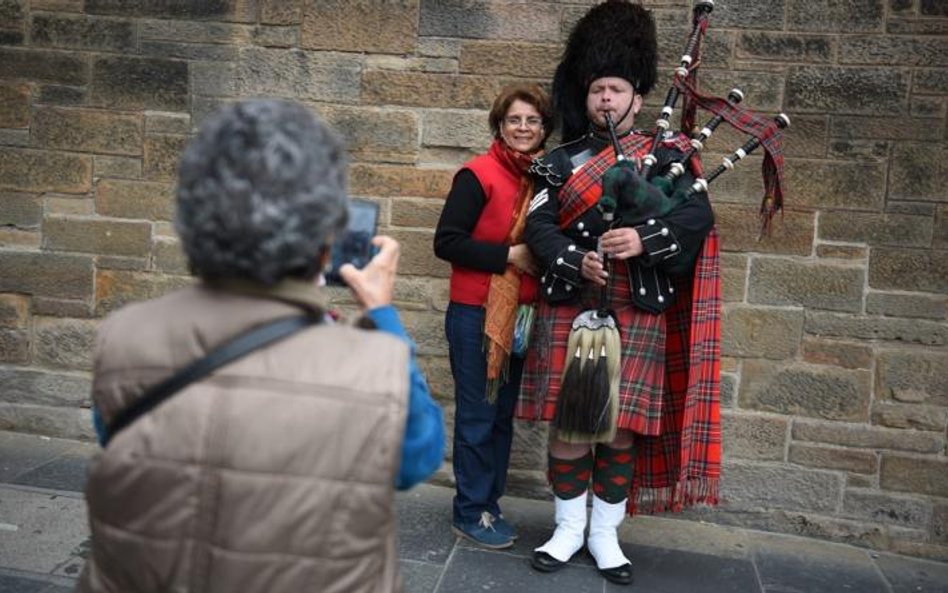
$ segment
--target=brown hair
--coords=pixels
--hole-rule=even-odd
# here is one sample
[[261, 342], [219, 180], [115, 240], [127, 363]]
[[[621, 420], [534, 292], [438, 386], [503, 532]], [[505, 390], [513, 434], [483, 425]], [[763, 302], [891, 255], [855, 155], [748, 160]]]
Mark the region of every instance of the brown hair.
[[517, 83], [505, 87], [497, 96], [489, 113], [489, 125], [494, 138], [500, 138], [500, 131], [503, 119], [514, 101], [519, 100], [531, 105], [540, 113], [543, 121], [543, 130], [541, 146], [554, 130], [554, 125], [552, 104], [546, 91], [536, 83]]

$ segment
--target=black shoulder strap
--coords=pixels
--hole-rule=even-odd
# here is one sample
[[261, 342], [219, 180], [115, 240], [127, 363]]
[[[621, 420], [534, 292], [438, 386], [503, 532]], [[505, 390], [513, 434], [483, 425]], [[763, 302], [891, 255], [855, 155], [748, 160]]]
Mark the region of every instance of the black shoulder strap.
[[302, 315], [277, 319], [251, 329], [234, 337], [202, 358], [195, 361], [172, 376], [149, 389], [136, 403], [119, 413], [110, 424], [105, 439], [105, 446], [118, 433], [136, 420], [191, 383], [200, 380], [219, 368], [251, 352], [280, 340], [298, 331], [321, 321], [321, 317], [316, 315]]

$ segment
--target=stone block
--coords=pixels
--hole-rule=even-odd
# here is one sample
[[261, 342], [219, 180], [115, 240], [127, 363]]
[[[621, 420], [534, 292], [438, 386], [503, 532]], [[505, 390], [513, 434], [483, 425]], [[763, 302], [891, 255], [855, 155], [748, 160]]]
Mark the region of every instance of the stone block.
[[143, 256], [149, 254], [151, 241], [151, 223], [80, 217], [46, 217], [43, 225], [44, 241], [43, 245], [45, 249], [60, 251], [110, 255]]
[[948, 318], [948, 298], [938, 295], [874, 292], [868, 294], [866, 307], [867, 313], [897, 317], [925, 318], [942, 320]]
[[300, 31], [299, 26], [272, 26], [260, 25], [254, 32], [254, 43], [261, 46], [270, 47], [290, 48], [299, 45]]
[[913, 93], [932, 94], [944, 94], [948, 93], [948, 71], [942, 67], [938, 69], [919, 69], [915, 70]]
[[[191, 118], [193, 126], [198, 126], [211, 109], [202, 105], [204, 101], [211, 101], [213, 109], [218, 107], [219, 97], [236, 97], [238, 93], [237, 86], [237, 65], [233, 63], [207, 62], [190, 62], [192, 102]], [[216, 99], [208, 100], [204, 96], [210, 96]]]
[[418, 33], [422, 36], [492, 39], [509, 39], [523, 41], [539, 41], [543, 42], [559, 38], [560, 28], [560, 18], [557, 10], [538, 10], [534, 5], [517, 3], [500, 3], [481, 0], [449, 0], [436, 2], [421, 2]]
[[902, 143], [894, 145], [889, 180], [889, 200], [907, 200], [948, 203], [948, 194], [942, 181], [948, 177], [948, 147], [944, 143], [937, 145], [927, 145]]
[[427, 356], [419, 358], [419, 365], [426, 378], [433, 397], [440, 401], [453, 401], [454, 395], [453, 391], [454, 387], [453, 381], [447, 356]]
[[887, 160], [890, 150], [891, 142], [878, 140], [845, 140], [833, 139], [828, 143], [827, 154], [831, 158], [843, 160], [868, 160], [883, 161]]
[[944, 67], [948, 65], [948, 39], [936, 37], [875, 35], [857, 36], [840, 36], [839, 58], [840, 64], [854, 64], [887, 65], [909, 67], [915, 66], [926, 67]]
[[743, 363], [738, 404], [742, 408], [791, 415], [844, 421], [865, 422], [869, 417], [870, 386], [871, 374], [863, 370], [850, 370], [792, 362], [776, 362], [760, 360], [748, 360]]
[[238, 46], [212, 43], [187, 43], [145, 40], [139, 43], [139, 52], [144, 56], [177, 59], [193, 61], [232, 62], [237, 59], [239, 52]]
[[742, 33], [738, 36], [737, 47], [737, 57], [753, 59], [819, 63], [826, 63], [832, 60], [834, 46], [833, 41], [829, 36], [805, 35], [755, 31]]
[[308, 0], [303, 4], [300, 42], [300, 46], [307, 49], [401, 54], [413, 52], [418, 32], [419, 0], [403, 0], [381, 3], [368, 0], [347, 1], [343, 0]]
[[[781, 73], [773, 72], [773, 65], [763, 65], [759, 68], [754, 70], [714, 69], [702, 69], [700, 76], [702, 92], [717, 96], [726, 97], [728, 92], [735, 86], [743, 90], [748, 98], [748, 104], [759, 110], [781, 110], [785, 76]], [[660, 85], [658, 89], [664, 89], [667, 85]], [[655, 99], [660, 100], [657, 95]]]
[[25, 364], [30, 364], [30, 341], [28, 332], [21, 330], [0, 329], [0, 363]]
[[93, 65], [91, 101], [97, 105], [108, 106], [113, 109], [137, 110], [148, 109], [170, 111], [188, 111], [188, 63], [181, 61], [152, 57], [108, 56], [95, 59]]
[[[360, 81], [366, 74], [361, 73], [360, 58], [345, 54], [307, 52], [295, 49], [277, 49], [246, 47], [241, 49], [235, 75], [236, 84], [239, 95], [273, 96], [304, 100], [335, 102], [353, 104], [360, 102]], [[361, 104], [371, 103], [365, 97], [361, 97]]]
[[[691, 19], [685, 17], [679, 12], [673, 15], [673, 18], [661, 18], [661, 13], [652, 11], [656, 17], [658, 52], [659, 60], [658, 64], [659, 72], [662, 77], [680, 64], [680, 57], [684, 48], [684, 43], [691, 31]], [[732, 32], [715, 27], [713, 34], [705, 36], [701, 49], [701, 64], [710, 68], [733, 68], [732, 59], [737, 32]], [[668, 87], [664, 82], [657, 85], [663, 97]], [[560, 56], [560, 48], [550, 52], [555, 56]], [[565, 34], [561, 39], [566, 39]], [[665, 79], [670, 83], [670, 79]]]
[[877, 358], [876, 371], [876, 396], [880, 399], [935, 405], [948, 406], [948, 353], [936, 351], [916, 351], [905, 349], [880, 352]]
[[223, 44], [240, 45], [250, 43], [253, 39], [254, 27], [249, 25], [202, 21], [184, 20], [144, 19], [139, 22], [141, 40], [146, 41], [154, 41], [199, 42], [203, 44]]
[[[711, 19], [712, 32], [718, 28], [755, 29], [783, 29], [785, 23], [784, 16], [785, 6], [789, 0], [775, 0], [769, 3], [762, 4], [753, 0], [728, 0], [723, 3], [718, 3], [718, 7], [713, 13]], [[674, 16], [679, 19], [683, 17], [677, 11]]]
[[805, 337], [803, 341], [802, 356], [803, 360], [809, 363], [852, 369], [870, 369], [873, 358], [873, 351], [871, 347], [863, 344], [856, 344], [824, 339], [817, 337]]
[[933, 242], [932, 247], [936, 249], [948, 249], [948, 204], [939, 205], [935, 213], [935, 220]]
[[86, 104], [88, 94], [87, 87], [75, 87], [55, 85], [40, 85], [37, 90], [34, 101], [37, 104], [45, 104], [67, 106], [77, 106]]
[[920, 0], [920, 14], [923, 16], [948, 16], [948, 6], [939, 0]]
[[27, 149], [0, 147], [0, 190], [7, 189], [42, 192], [83, 193], [88, 192], [91, 186], [92, 160], [89, 156]]
[[395, 292], [393, 297], [393, 301], [400, 310], [408, 310], [429, 311], [433, 310], [430, 305], [431, 297], [431, 288], [429, 279], [425, 278], [405, 277], [400, 279], [396, 283]]
[[15, 227], [21, 229], [33, 229], [38, 227], [42, 220], [43, 212], [43, 203], [38, 195], [13, 192], [0, 192], [0, 227]]
[[937, 118], [944, 117], [946, 110], [946, 99], [939, 97], [931, 97], [914, 95], [911, 100], [910, 113], [914, 117]]
[[170, 134], [187, 135], [191, 130], [189, 113], [174, 113], [147, 111], [145, 114], [145, 131], [149, 134]]
[[808, 420], [794, 419], [791, 433], [793, 441], [816, 442], [847, 447], [904, 451], [923, 453], [937, 453], [943, 450], [945, 443], [944, 437], [935, 433], [871, 427], [861, 424], [847, 424], [836, 422], [823, 422]]
[[34, 50], [16, 49], [0, 47], [0, 79], [20, 78], [32, 81], [68, 85], [85, 85], [89, 79], [89, 65], [85, 56], [72, 53], [41, 50]]
[[880, 477], [881, 489], [943, 497], [948, 497], [948, 459], [929, 457], [913, 457], [891, 453], [883, 453]]
[[804, 321], [804, 312], [799, 310], [777, 309], [729, 305], [723, 308], [721, 350], [723, 355], [740, 357], [782, 359], [794, 357], [799, 349]]
[[[504, 80], [494, 77], [432, 73], [378, 70], [364, 72], [362, 78], [362, 100], [363, 104], [384, 105], [405, 105], [419, 107], [457, 108], [466, 109], [489, 109], [494, 99], [504, 84]], [[430, 91], [438, 88], [437, 92]]]
[[30, 298], [24, 295], [18, 294], [0, 294], [0, 328], [11, 329], [27, 329], [30, 318]]
[[23, 84], [0, 84], [0, 128], [27, 128], [30, 124], [30, 86]]
[[933, 230], [933, 218], [929, 216], [921, 216], [834, 211], [826, 211], [820, 213], [819, 224], [819, 235], [821, 239], [846, 242], [863, 242], [871, 246], [880, 245], [887, 245], [909, 247], [927, 247], [931, 245]]
[[844, 494], [842, 514], [848, 517], [880, 523], [899, 525], [904, 527], [927, 528], [932, 518], [932, 502], [924, 499], [907, 496], [893, 495], [873, 490], [861, 489], [847, 489]]
[[948, 503], [935, 503], [933, 513], [932, 530], [933, 540], [938, 543], [948, 544]]
[[907, 94], [910, 77], [905, 70], [894, 68], [876, 68], [791, 66], [787, 74], [785, 108], [791, 112], [846, 113], [874, 115], [881, 114], [902, 115], [908, 108]]
[[136, 42], [134, 23], [126, 20], [53, 14], [35, 14], [31, 20], [31, 41], [34, 46], [130, 53], [135, 50]]
[[549, 424], [542, 422], [528, 422], [516, 421], [514, 425], [514, 438], [512, 446], [510, 465], [512, 469], [531, 470], [544, 470], [547, 465], [547, 449]]
[[748, 257], [742, 254], [724, 253], [721, 256], [722, 297], [724, 302], [744, 302], [747, 281], [748, 269]]
[[188, 260], [183, 251], [179, 241], [169, 238], [162, 237], [155, 240], [153, 248], [153, 255], [154, 267], [157, 272], [165, 274], [187, 275], [189, 272]]
[[251, 23], [255, 21], [258, 7], [258, 0], [213, 0], [202, 2], [194, 2], [190, 0], [86, 0], [85, 9], [88, 14], [111, 15], [140, 18], [144, 17], [187, 20], [210, 20]]
[[816, 446], [804, 444], [794, 443], [789, 447], [788, 460], [791, 463], [806, 466], [834, 470], [842, 470], [859, 474], [875, 474], [878, 470], [878, 460], [875, 452], [863, 450]]
[[301, 7], [303, 0], [259, 0], [260, 4], [261, 22], [268, 24], [281, 25], [290, 25], [299, 24], [301, 19]]
[[948, 408], [914, 403], [897, 403], [886, 401], [873, 403], [872, 412], [872, 424], [893, 428], [934, 431], [943, 431], [948, 423]]
[[0, 22], [11, 25], [22, 21], [24, 17], [24, 7], [27, 3], [22, 0], [0, 0]]
[[35, 111], [32, 129], [34, 145], [42, 148], [108, 154], [131, 155], [141, 155], [142, 146], [142, 117], [133, 115], [123, 115], [104, 111], [55, 107], [42, 107]]
[[816, 255], [818, 258], [831, 259], [857, 260], [867, 260], [869, 255], [869, 248], [865, 246], [856, 245], [817, 244], [816, 249]]
[[434, 235], [432, 231], [394, 230], [390, 233], [401, 245], [401, 254], [399, 262], [399, 275], [407, 275], [445, 277], [450, 275], [450, 265], [435, 257], [432, 246]]
[[1, 400], [6, 403], [52, 406], [88, 406], [91, 390], [91, 383], [88, 376], [10, 367], [0, 369], [0, 381], [4, 386]]
[[146, 256], [132, 257], [122, 256], [100, 255], [96, 261], [98, 271], [107, 270], [142, 271], [149, 270], [149, 258]]
[[123, 270], [99, 270], [96, 276], [95, 285], [95, 309], [97, 314], [101, 316], [126, 304], [158, 297], [177, 289], [191, 284], [193, 280], [189, 277], [175, 276]]
[[737, 459], [749, 459], [765, 461], [783, 461], [788, 435], [788, 420], [784, 418], [757, 415], [738, 412], [723, 412], [721, 420], [723, 449], [727, 457]]
[[91, 371], [93, 366], [93, 355], [98, 324], [96, 320], [47, 317], [37, 317], [34, 326], [36, 362], [46, 367]]
[[885, 0], [828, 0], [814, 4], [805, 0], [787, 0], [788, 30], [832, 32], [833, 33], [844, 31], [848, 33], [859, 32], [882, 32], [885, 15]]
[[447, 343], [444, 331], [444, 318], [440, 313], [419, 311], [402, 311], [401, 316], [407, 332], [416, 343], [418, 355], [437, 356], [447, 353]]
[[370, 165], [356, 163], [349, 170], [350, 188], [353, 194], [369, 196], [403, 197], [446, 197], [455, 171], [451, 169], [422, 168], [391, 165]]
[[79, 13], [83, 12], [84, 0], [31, 0], [30, 4], [32, 11], [66, 12]]
[[795, 159], [788, 159], [785, 173], [786, 193], [792, 197], [793, 207], [832, 208], [844, 210], [859, 210], [882, 211], [885, 202], [886, 163], [861, 161], [855, 162], [842, 162], [806, 161]]
[[559, 61], [561, 49], [559, 45], [550, 44], [524, 43], [509, 41], [492, 41], [477, 40], [473, 41], [464, 41], [461, 46], [458, 68], [461, 73], [495, 75], [550, 80]]
[[720, 405], [724, 408], [734, 408], [737, 397], [737, 393], [739, 381], [739, 377], [736, 375], [722, 372], [720, 379], [719, 391]]
[[96, 185], [96, 212], [104, 216], [153, 220], [171, 220], [174, 214], [175, 202], [174, 184], [165, 183], [111, 179], [102, 179]]
[[34, 314], [39, 315], [74, 318], [89, 318], [93, 317], [93, 313], [91, 298], [87, 300], [67, 299], [62, 299], [40, 296], [36, 296], [33, 300], [33, 310]]
[[414, 163], [417, 155], [419, 143], [419, 123], [417, 114], [411, 110], [331, 106], [318, 105], [313, 107], [325, 120], [345, 141], [347, 149], [355, 160], [364, 161], [373, 161]]
[[38, 230], [26, 230], [13, 227], [0, 227], [0, 247], [5, 248], [12, 248], [32, 250], [39, 249], [41, 242], [41, 238]]
[[45, 253], [26, 251], [0, 251], [0, 292], [21, 292], [26, 294], [79, 299], [85, 298], [92, 294], [93, 278], [92, 258], [87, 256]]
[[391, 225], [395, 227], [410, 227], [431, 229], [435, 228], [439, 219], [443, 205], [442, 201], [427, 199], [410, 199], [401, 198], [392, 200], [392, 208]]
[[815, 512], [832, 513], [836, 511], [843, 486], [843, 478], [838, 473], [797, 468], [773, 464], [734, 461], [723, 467], [721, 485], [721, 497], [729, 509], [737, 511], [746, 510], [803, 510]]
[[491, 138], [488, 122], [488, 113], [484, 111], [464, 110], [449, 110], [424, 110], [422, 118], [422, 143], [426, 146], [442, 146], [468, 148], [483, 150], [490, 144]]
[[[824, 115], [814, 115], [808, 116], [793, 114], [793, 127], [783, 134], [784, 141], [783, 148], [785, 156], [811, 158], [822, 158], [825, 154], [825, 147], [828, 136], [828, 117]], [[737, 140], [727, 145], [738, 146], [741, 140]], [[715, 145], [722, 146], [715, 140]]]
[[56, 194], [45, 194], [43, 199], [45, 214], [46, 216], [55, 215], [95, 215], [95, 210], [94, 200], [86, 196], [61, 195]]
[[9, 430], [46, 435], [55, 437], [91, 441], [95, 439], [95, 434], [89, 410], [72, 407], [56, 407], [37, 405], [25, 405], [0, 403], [0, 430]]
[[875, 289], [887, 289], [902, 290], [909, 288], [915, 291], [937, 293], [941, 294], [948, 293], [948, 250], [931, 250], [892, 248], [876, 248], [871, 251], [869, 266], [869, 286]]
[[748, 302], [768, 305], [787, 306], [799, 306], [816, 309], [858, 312], [862, 310], [863, 288], [865, 284], [865, 269], [857, 267], [758, 257], [751, 260], [748, 293]]
[[830, 133], [834, 138], [855, 139], [883, 139], [915, 141], [922, 140], [935, 140], [940, 139], [939, 120], [930, 118], [901, 118], [839, 115], [831, 117]]
[[806, 333], [828, 337], [855, 338], [859, 339], [891, 341], [928, 345], [941, 345], [948, 344], [948, 329], [943, 324], [922, 320], [847, 315], [824, 312], [811, 312], [806, 312], [805, 329]]
[[[768, 233], [761, 234], [761, 222], [758, 208], [747, 204], [736, 204], [714, 203], [715, 223], [721, 235], [722, 251], [733, 252], [749, 252], [769, 253], [805, 256], [811, 254], [815, 231], [815, 213], [797, 210], [787, 210], [776, 216]], [[712, 193], [712, 201], [717, 193]]]
[[109, 177], [114, 178], [137, 179], [141, 177], [142, 173], [142, 159], [139, 157], [129, 157], [96, 155], [94, 158], [94, 176], [98, 178]]
[[143, 144], [143, 176], [150, 180], [172, 180], [176, 179], [178, 164], [181, 155], [188, 141], [188, 137], [184, 136], [162, 135], [147, 135]]

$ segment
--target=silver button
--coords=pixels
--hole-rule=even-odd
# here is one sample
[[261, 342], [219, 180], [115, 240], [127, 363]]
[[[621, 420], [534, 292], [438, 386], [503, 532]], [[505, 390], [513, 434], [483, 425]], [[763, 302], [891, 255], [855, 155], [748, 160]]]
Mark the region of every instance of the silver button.
[[581, 231], [584, 229], [584, 223], [582, 222], [578, 222], [576, 226], [577, 229]]

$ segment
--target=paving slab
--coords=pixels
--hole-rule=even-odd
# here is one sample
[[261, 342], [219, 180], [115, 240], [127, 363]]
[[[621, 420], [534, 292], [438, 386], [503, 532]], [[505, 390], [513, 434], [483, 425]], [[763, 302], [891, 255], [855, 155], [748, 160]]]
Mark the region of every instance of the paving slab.
[[5, 568], [41, 573], [52, 573], [65, 562], [88, 536], [84, 501], [81, 497], [5, 486], [0, 486], [0, 558], [0, 563]]
[[876, 564], [880, 569], [890, 584], [894, 593], [948, 593], [948, 564], [886, 554], [879, 554], [875, 559]]
[[444, 565], [432, 564], [408, 560], [402, 560], [400, 564], [402, 572], [405, 593], [434, 593], [440, 580], [445, 567]]
[[[633, 561], [635, 591], [652, 593], [679, 593], [697, 591], [704, 593], [759, 593], [761, 589], [753, 562], [749, 559], [734, 558], [644, 546], [625, 546], [632, 551], [628, 556]], [[618, 593], [629, 589], [608, 583], [606, 591]]]
[[400, 558], [432, 564], [445, 564], [457, 538], [450, 532], [451, 503], [454, 493], [447, 489], [421, 485], [410, 491], [396, 493], [397, 538]]
[[464, 593], [493, 591], [503, 593], [549, 593], [553, 591], [568, 591], [572, 593], [602, 593], [604, 589], [604, 580], [593, 567], [572, 564], [554, 573], [540, 574], [530, 568], [527, 559], [519, 555], [471, 549], [459, 546], [451, 558], [437, 593]]
[[890, 593], [890, 589], [873, 562], [868, 551], [837, 544], [821, 542], [798, 537], [757, 532], [749, 534], [760, 579], [764, 593]]
[[0, 432], [0, 482], [9, 482], [18, 476], [38, 467], [54, 459], [70, 448], [73, 442], [45, 437], [7, 432]]
[[57, 490], [80, 492], [84, 491], [89, 460], [89, 456], [81, 453], [67, 452], [35, 468], [21, 474], [9, 482], [15, 484]]

